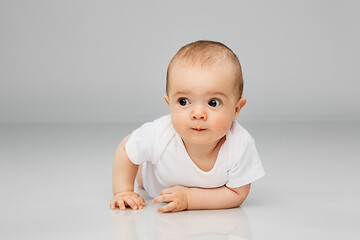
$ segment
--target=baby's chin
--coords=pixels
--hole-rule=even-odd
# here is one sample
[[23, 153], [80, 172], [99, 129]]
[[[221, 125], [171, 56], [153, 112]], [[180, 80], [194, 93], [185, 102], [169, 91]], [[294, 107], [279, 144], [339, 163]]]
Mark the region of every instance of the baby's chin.
[[221, 139], [222, 138], [210, 138], [206, 136], [194, 136], [188, 137], [190, 136], [183, 136], [185, 137], [180, 136], [185, 143], [191, 144], [202, 145], [206, 145], [218, 143]]

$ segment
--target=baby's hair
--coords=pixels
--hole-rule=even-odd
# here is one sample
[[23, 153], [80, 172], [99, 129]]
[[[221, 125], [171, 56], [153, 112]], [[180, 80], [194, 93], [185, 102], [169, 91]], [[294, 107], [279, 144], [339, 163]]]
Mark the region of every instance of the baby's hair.
[[214, 41], [204, 40], [200, 40], [186, 45], [181, 48], [170, 61], [167, 71], [166, 82], [166, 91], [168, 94], [169, 86], [169, 77], [171, 69], [175, 63], [181, 61], [192, 66], [204, 68], [205, 67], [210, 67], [214, 64], [229, 61], [227, 62], [233, 63], [236, 68], [236, 76], [237, 86], [239, 90], [239, 99], [242, 95], [243, 89], [243, 80], [241, 66], [237, 56], [231, 49], [222, 43]]

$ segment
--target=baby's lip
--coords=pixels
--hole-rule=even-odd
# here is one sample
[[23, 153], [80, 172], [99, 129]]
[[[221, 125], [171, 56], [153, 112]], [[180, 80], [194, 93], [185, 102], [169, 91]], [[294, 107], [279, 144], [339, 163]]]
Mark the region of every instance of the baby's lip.
[[206, 130], [206, 129], [198, 127], [196, 128], [192, 128], [193, 130], [198, 131], [202, 131]]

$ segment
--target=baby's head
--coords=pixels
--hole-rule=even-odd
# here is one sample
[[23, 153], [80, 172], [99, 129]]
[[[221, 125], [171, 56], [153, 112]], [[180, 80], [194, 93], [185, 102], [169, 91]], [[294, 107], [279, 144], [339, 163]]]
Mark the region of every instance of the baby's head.
[[241, 67], [240, 63], [236, 55], [228, 47], [221, 43], [212, 41], [197, 41], [181, 48], [172, 59], [168, 67], [167, 76], [165, 100], [170, 107], [172, 122], [175, 129], [184, 141], [201, 144], [211, 143], [219, 140], [226, 135], [231, 126], [231, 124], [237, 117], [241, 108], [245, 105], [246, 99], [242, 98], [243, 82]]
[[233, 67], [234, 80], [235, 86], [234, 90], [237, 90], [238, 98], [241, 98], [243, 89], [243, 80], [241, 66], [239, 61], [235, 53], [229, 48], [225, 45], [219, 42], [203, 40], [201, 40], [186, 45], [181, 48], [175, 55], [170, 62], [167, 70], [166, 83], [166, 93], [168, 94], [170, 86], [170, 79], [172, 70], [178, 65], [201, 68], [210, 68], [215, 65], [220, 64], [225, 64], [232, 65]]

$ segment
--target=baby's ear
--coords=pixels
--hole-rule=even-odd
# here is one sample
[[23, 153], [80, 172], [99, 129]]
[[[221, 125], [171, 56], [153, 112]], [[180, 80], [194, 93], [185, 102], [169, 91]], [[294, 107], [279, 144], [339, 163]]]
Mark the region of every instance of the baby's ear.
[[234, 120], [236, 120], [240, 111], [245, 105], [247, 101], [247, 99], [243, 97], [241, 98], [240, 98], [235, 107]]
[[169, 106], [169, 98], [167, 94], [164, 94], [164, 99]]

